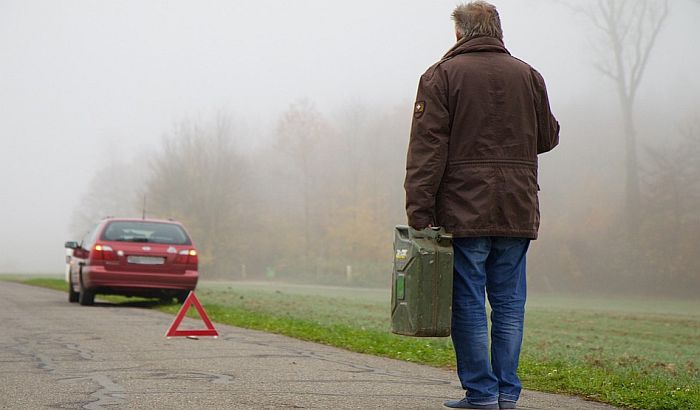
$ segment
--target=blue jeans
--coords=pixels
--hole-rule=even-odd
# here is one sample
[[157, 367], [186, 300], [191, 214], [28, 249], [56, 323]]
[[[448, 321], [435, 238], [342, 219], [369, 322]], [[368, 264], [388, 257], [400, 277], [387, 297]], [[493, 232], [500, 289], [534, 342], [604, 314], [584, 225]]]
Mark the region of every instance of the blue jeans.
[[[468, 402], [475, 404], [495, 404], [499, 400], [517, 401], [521, 390], [521, 385], [517, 371], [522, 340], [526, 293], [526, 255], [530, 240], [522, 238], [492, 237], [456, 238], [454, 242], [454, 272], [452, 326], [452, 338], [456, 354], [458, 375], [462, 386], [467, 392]], [[485, 291], [491, 307], [491, 346], [489, 359], [489, 346], [488, 327], [485, 306]]]

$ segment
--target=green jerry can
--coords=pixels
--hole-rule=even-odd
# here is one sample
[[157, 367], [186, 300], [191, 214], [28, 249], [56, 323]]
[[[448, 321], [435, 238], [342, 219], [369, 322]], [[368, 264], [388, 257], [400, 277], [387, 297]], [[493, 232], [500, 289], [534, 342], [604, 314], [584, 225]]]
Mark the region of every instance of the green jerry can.
[[453, 257], [452, 236], [442, 228], [430, 228], [419, 231], [402, 225], [395, 227], [392, 299], [392, 332], [401, 335], [421, 337], [441, 337], [450, 336], [452, 299], [453, 269]]

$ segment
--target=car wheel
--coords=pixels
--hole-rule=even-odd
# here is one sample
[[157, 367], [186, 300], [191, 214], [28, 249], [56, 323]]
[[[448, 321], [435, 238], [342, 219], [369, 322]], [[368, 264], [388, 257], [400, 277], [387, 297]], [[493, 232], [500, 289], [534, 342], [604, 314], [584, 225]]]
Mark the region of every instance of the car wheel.
[[74, 291], [74, 287], [72, 281], [72, 276], [69, 274], [68, 290], [69, 300], [70, 303], [75, 303], [79, 301], [79, 293]]
[[185, 291], [178, 292], [176, 297], [179, 304], [180, 302], [180, 304], [184, 303], [188, 296], [190, 292], [189, 290]]
[[173, 297], [169, 295], [160, 295], [158, 299], [159, 299], [159, 304], [166, 305], [168, 305], [172, 303], [173, 301]]
[[87, 305], [94, 305], [94, 299], [95, 295], [94, 291], [86, 289], [83, 282], [81, 273], [80, 280], [80, 289], [78, 301], [80, 305], [86, 306]]

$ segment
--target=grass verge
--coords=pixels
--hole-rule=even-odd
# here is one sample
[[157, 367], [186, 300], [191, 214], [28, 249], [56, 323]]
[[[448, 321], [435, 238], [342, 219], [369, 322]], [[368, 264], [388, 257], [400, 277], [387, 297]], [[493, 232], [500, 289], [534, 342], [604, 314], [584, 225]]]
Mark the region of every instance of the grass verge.
[[[521, 358], [520, 374], [525, 388], [549, 392], [574, 394], [593, 400], [635, 409], [700, 409], [700, 378], [696, 361], [700, 354], [700, 315], [695, 310], [689, 314], [686, 305], [680, 313], [655, 314], [652, 309], [638, 314], [631, 303], [627, 309], [619, 309], [620, 301], [616, 301], [615, 310], [607, 310], [599, 303], [587, 310], [586, 300], [579, 300], [574, 311], [555, 301], [540, 300], [532, 303], [527, 313], [525, 338]], [[201, 284], [198, 295], [211, 319], [216, 322], [269, 332], [339, 347], [349, 350], [440, 367], [454, 368], [454, 355], [449, 338], [410, 338], [393, 335], [388, 330], [386, 294], [364, 293], [356, 290], [330, 295], [326, 291], [310, 293], [297, 289], [255, 287], [251, 288], [229, 284]], [[65, 291], [66, 285], [61, 279], [33, 278], [22, 282]], [[156, 309], [170, 313], [178, 312], [178, 305], [156, 305]], [[102, 298], [117, 303], [135, 300], [116, 296]]]

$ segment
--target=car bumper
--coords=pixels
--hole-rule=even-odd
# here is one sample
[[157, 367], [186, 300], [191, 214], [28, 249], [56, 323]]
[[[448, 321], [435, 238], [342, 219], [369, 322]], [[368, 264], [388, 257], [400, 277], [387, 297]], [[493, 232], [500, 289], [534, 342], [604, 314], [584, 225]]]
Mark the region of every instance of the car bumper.
[[83, 272], [83, 282], [85, 287], [89, 289], [104, 288], [123, 290], [145, 290], [156, 289], [179, 290], [194, 290], [198, 280], [198, 271], [188, 270], [183, 273], [156, 273], [130, 272], [107, 270], [99, 266], [92, 266], [88, 270]]

